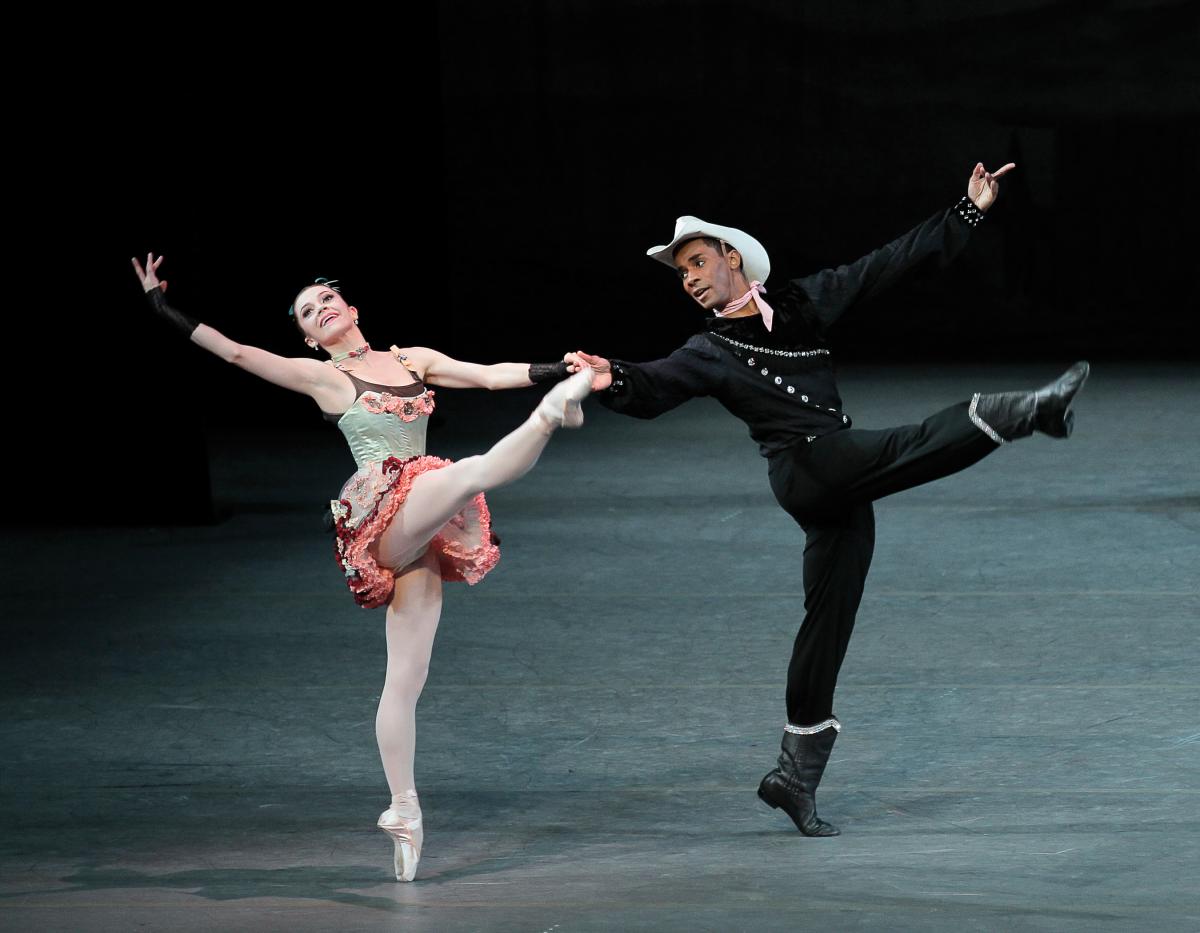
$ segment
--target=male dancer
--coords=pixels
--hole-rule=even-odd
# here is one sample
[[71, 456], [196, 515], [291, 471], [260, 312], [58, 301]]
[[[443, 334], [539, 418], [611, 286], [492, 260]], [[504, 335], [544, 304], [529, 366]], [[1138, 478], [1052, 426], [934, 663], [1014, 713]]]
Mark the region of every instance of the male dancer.
[[743, 231], [680, 216], [671, 243], [648, 250], [648, 255], [674, 268], [686, 293], [713, 315], [706, 329], [663, 360], [637, 364], [577, 353], [594, 371], [593, 389], [607, 408], [640, 418], [653, 418], [694, 397], [713, 396], [746, 424], [769, 464], [769, 481], [779, 503], [806, 531], [803, 570], [806, 614], [795, 641], [787, 679], [787, 719], [777, 766], [763, 778], [757, 794], [773, 808], [782, 808], [805, 836], [833, 836], [840, 831], [816, 815], [815, 793], [841, 725], [831, 710], [836, 681], [854, 623], [874, 548], [873, 500], [962, 470], [1006, 442], [1038, 432], [1066, 438], [1073, 428], [1072, 400], [1088, 375], [1088, 363], [1077, 363], [1055, 381], [1036, 391], [981, 395], [941, 411], [919, 424], [877, 431], [855, 430], [842, 410], [825, 334], [842, 313], [890, 286], [919, 263], [956, 257], [999, 193], [997, 179], [1016, 166], [1010, 163], [990, 174], [980, 162], [971, 172], [965, 197], [894, 241], [853, 263], [790, 281], [764, 299], [770, 263], [764, 246]]

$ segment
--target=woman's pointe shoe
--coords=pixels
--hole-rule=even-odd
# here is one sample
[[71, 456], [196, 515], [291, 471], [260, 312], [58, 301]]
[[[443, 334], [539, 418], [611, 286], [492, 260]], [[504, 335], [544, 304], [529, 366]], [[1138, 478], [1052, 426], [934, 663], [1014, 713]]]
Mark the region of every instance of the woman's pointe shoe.
[[419, 861], [423, 839], [422, 816], [415, 792], [405, 795], [394, 795], [392, 806], [380, 815], [377, 826], [392, 838], [394, 845], [394, 868], [397, 881], [413, 881]]
[[581, 401], [590, 394], [593, 375], [591, 367], [585, 367], [577, 373], [555, 385], [546, 395], [536, 410], [538, 415], [552, 428], [562, 427], [577, 428], [583, 424]]

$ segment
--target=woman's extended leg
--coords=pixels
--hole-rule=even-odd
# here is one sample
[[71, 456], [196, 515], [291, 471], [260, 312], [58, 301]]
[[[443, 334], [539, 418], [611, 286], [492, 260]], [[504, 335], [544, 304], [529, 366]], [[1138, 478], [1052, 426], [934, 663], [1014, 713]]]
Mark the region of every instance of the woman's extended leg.
[[571, 426], [578, 426], [578, 402], [590, 392], [591, 369], [576, 374], [553, 388], [529, 419], [483, 454], [462, 459], [444, 468], [424, 473], [414, 480], [408, 497], [378, 541], [378, 561], [381, 566], [399, 568], [414, 558], [444, 525], [479, 493], [503, 486], [521, 477], [533, 467], [552, 434], [564, 421]]
[[395, 868], [397, 880], [412, 880], [420, 855], [423, 833], [414, 775], [415, 733], [415, 708], [426, 679], [431, 651], [441, 612], [442, 594], [438, 562], [433, 554], [427, 553], [397, 574], [386, 618], [387, 667], [376, 719], [376, 734], [381, 759], [392, 796], [391, 807], [380, 816], [379, 827], [393, 837], [395, 845]]

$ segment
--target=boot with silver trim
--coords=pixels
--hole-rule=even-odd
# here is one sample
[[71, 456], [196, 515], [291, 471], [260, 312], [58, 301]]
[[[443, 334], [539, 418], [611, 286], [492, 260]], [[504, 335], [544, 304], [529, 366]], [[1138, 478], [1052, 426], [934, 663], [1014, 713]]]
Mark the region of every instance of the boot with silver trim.
[[782, 809], [792, 820], [800, 832], [809, 837], [826, 837], [840, 835], [840, 830], [817, 816], [815, 801], [815, 791], [821, 779], [841, 725], [835, 718], [812, 726], [788, 725], [783, 736], [777, 767], [763, 778], [757, 792], [760, 799], [773, 809]]
[[1085, 360], [1074, 364], [1056, 380], [1035, 391], [1012, 392], [974, 396], [968, 411], [971, 421], [998, 444], [1029, 436], [1036, 431], [1057, 438], [1068, 438], [1073, 431], [1074, 412], [1070, 410], [1073, 399], [1088, 378], [1090, 367]]

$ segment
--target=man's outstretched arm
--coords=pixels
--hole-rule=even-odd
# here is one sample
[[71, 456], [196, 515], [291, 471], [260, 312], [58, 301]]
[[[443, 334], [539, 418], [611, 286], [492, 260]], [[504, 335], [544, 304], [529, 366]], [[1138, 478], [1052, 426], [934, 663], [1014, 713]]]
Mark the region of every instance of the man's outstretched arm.
[[793, 281], [808, 298], [807, 310], [813, 324], [821, 330], [828, 328], [850, 307], [879, 293], [897, 282], [908, 272], [929, 260], [944, 265], [957, 256], [966, 245], [970, 232], [992, 205], [999, 193], [998, 179], [1016, 166], [1010, 162], [994, 173], [986, 171], [982, 163], [977, 163], [969, 177], [966, 195], [954, 206], [933, 216], [893, 241], [850, 264], [828, 269]]
[[591, 366], [594, 372], [593, 387], [597, 400], [612, 410], [635, 417], [647, 419], [656, 417], [692, 398], [713, 395], [720, 380], [719, 356], [703, 338], [696, 337], [665, 358], [650, 362], [636, 363], [608, 359], [579, 351], [565, 357], [568, 364], [583, 363]]

